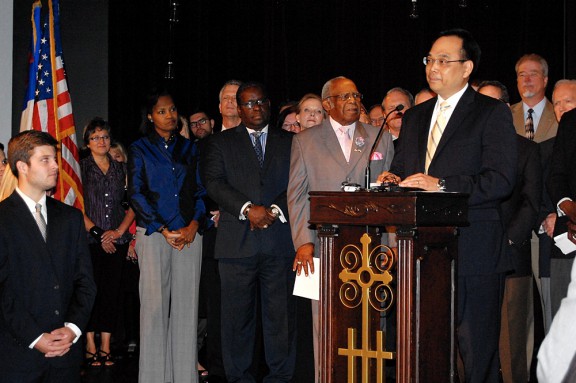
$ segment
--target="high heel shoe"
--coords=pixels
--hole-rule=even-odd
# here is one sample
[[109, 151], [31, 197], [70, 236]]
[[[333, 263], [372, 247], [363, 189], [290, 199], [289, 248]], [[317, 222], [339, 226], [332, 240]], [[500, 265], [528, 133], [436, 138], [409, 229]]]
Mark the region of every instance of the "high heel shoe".
[[88, 355], [90, 355], [85, 357], [85, 363], [87, 367], [92, 368], [100, 367], [103, 365], [102, 364], [99, 357], [98, 357], [97, 353], [94, 353], [87, 351], [84, 352]]

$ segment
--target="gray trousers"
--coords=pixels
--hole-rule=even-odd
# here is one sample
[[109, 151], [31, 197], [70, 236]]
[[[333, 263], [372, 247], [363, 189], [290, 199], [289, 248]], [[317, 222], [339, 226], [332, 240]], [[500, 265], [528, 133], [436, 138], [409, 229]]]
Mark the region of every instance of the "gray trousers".
[[519, 277], [507, 277], [505, 283], [505, 287], [502, 306], [501, 329], [500, 334], [499, 351], [502, 375], [503, 382], [529, 382], [528, 360], [532, 357], [533, 346], [529, 340], [533, 340], [533, 300], [532, 275]]
[[574, 258], [564, 259], [566, 258], [552, 258], [551, 261], [550, 288], [551, 302], [552, 320], [560, 308], [561, 300], [567, 296], [568, 288], [571, 278], [571, 271], [574, 260]]
[[198, 234], [190, 247], [185, 246], [180, 252], [167, 244], [162, 234], [156, 232], [146, 237], [144, 229], [137, 227], [136, 249], [140, 268], [140, 279], [139, 286], [141, 306], [140, 313], [140, 344], [139, 383], [198, 383], [197, 362], [197, 336], [198, 296], [201, 266], [202, 237]]

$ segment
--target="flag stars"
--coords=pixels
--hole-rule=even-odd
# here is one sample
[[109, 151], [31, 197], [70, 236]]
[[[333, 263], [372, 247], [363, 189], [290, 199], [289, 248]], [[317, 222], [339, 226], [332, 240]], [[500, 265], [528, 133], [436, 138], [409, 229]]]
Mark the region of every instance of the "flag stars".
[[42, 57], [42, 60], [47, 60], [48, 57], [47, 54], [44, 54], [40, 57]]
[[47, 77], [49, 76], [49, 72], [48, 71], [44, 71], [44, 76]]
[[51, 91], [50, 87], [47, 87], [46, 90], [47, 93], [50, 93]]
[[42, 38], [41, 41], [42, 44], [45, 44], [47, 42], [46, 38]]
[[44, 85], [45, 81], [41, 79], [41, 80], [38, 81], [39, 85]]
[[40, 90], [36, 89], [35, 94], [35, 96], [38, 96], [40, 92], [38, 91]]
[[43, 66], [42, 64], [38, 64], [38, 69], [41, 70]]

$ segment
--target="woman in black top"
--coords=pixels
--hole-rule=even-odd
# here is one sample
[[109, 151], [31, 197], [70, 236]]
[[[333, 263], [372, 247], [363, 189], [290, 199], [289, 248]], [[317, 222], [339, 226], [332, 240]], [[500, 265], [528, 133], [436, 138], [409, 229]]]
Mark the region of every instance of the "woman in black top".
[[[111, 332], [115, 327], [119, 310], [123, 261], [126, 256], [131, 236], [128, 229], [134, 218], [134, 212], [130, 208], [127, 213], [122, 205], [125, 192], [127, 174], [125, 164], [113, 161], [109, 153], [111, 137], [109, 124], [101, 118], [94, 118], [87, 126], [84, 133], [84, 142], [90, 151], [90, 155], [80, 161], [84, 191], [85, 213], [84, 217], [86, 229], [89, 233], [89, 244], [93, 262], [94, 276], [98, 289], [91, 319], [88, 325], [86, 337], [87, 341], [87, 361], [90, 366], [110, 366], [114, 364], [110, 351]], [[95, 332], [101, 333], [100, 351], [98, 353], [94, 339]]]

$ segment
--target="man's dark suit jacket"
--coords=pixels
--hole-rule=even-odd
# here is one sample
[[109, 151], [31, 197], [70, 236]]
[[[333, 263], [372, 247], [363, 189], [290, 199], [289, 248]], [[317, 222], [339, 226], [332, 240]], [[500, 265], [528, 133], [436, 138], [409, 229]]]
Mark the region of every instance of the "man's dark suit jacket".
[[283, 224], [277, 219], [268, 229], [251, 231], [249, 220], [239, 220], [240, 210], [247, 201], [268, 207], [273, 204], [278, 205], [288, 220], [288, 211], [286, 194], [289, 174], [292, 133], [269, 127], [263, 167], [261, 169], [250, 137], [244, 124], [235, 128], [224, 131], [213, 136], [208, 143], [204, 163], [200, 165], [203, 171], [205, 184], [208, 194], [220, 207], [220, 216], [215, 253], [215, 258], [246, 258], [260, 253], [273, 256], [294, 257], [294, 252], [288, 223]]
[[[550, 173], [547, 180], [546, 185], [555, 208], [561, 199], [565, 198], [569, 198], [576, 202], [576, 108], [562, 115], [550, 160]], [[566, 224], [568, 220], [566, 216], [557, 218], [554, 235], [558, 235], [567, 231]], [[553, 248], [553, 256], [560, 258], [574, 258], [575, 252], [564, 255], [557, 248]]]
[[[509, 270], [511, 266], [509, 259], [501, 249], [503, 244], [495, 236], [503, 231], [500, 208], [500, 202], [512, 192], [516, 179], [517, 155], [517, 140], [509, 108], [502, 102], [480, 94], [468, 87], [456, 106], [445, 129], [429, 168], [429, 175], [445, 179], [447, 192], [461, 192], [469, 194], [469, 227], [461, 228], [459, 240], [458, 265], [459, 276], [492, 274]], [[403, 120], [402, 137], [397, 148], [391, 167], [390, 172], [404, 178], [416, 173], [424, 173], [427, 144], [432, 116], [437, 97], [407, 110]]]
[[555, 137], [554, 137], [538, 144], [540, 148], [540, 154], [541, 156], [543, 187], [542, 199], [539, 213], [534, 230], [538, 234], [539, 240], [539, 273], [538, 277], [543, 278], [550, 278], [550, 263], [552, 248], [555, 247], [553, 239], [549, 237], [546, 233], [539, 233], [541, 224], [550, 213], [557, 213], [556, 207], [551, 199], [546, 182], [549, 176], [550, 170], [550, 160], [552, 153], [555, 140]]
[[517, 277], [530, 276], [532, 272], [531, 261], [531, 233], [536, 223], [541, 203], [543, 183], [539, 145], [517, 134], [518, 161], [516, 185], [511, 195], [503, 201], [501, 206], [508, 239], [513, 243], [508, 248], [514, 271], [511, 275]]
[[85, 327], [89, 319], [96, 292], [83, 217], [80, 211], [48, 197], [46, 201], [47, 213], [47, 242], [43, 239], [35, 220], [22, 198], [15, 192], [0, 204], [0, 381], [4, 371], [30, 371], [44, 368], [48, 363], [57, 368], [66, 368], [81, 363], [82, 341], [77, 342], [64, 357], [47, 358], [35, 349], [29, 349], [29, 345], [42, 334], [64, 326], [65, 322], [73, 323], [81, 329]]

